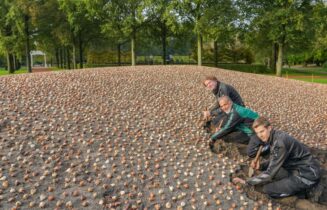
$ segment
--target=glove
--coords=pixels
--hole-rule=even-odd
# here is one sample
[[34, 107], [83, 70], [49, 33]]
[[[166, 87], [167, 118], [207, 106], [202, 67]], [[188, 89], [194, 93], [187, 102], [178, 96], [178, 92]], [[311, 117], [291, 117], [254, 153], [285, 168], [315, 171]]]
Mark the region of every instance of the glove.
[[263, 173], [259, 175], [254, 177], [247, 180], [247, 184], [252, 185], [252, 186], [261, 184], [268, 181], [269, 179], [270, 181], [270, 176], [267, 174]]

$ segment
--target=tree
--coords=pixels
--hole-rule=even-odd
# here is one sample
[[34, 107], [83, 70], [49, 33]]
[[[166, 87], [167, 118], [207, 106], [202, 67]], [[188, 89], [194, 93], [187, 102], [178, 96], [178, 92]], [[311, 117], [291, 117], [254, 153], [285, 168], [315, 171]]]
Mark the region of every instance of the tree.
[[121, 23], [125, 17], [118, 11], [115, 9], [120, 7], [119, 6], [107, 0], [96, 0], [98, 1], [90, 0], [86, 0], [87, 8], [91, 16], [95, 17], [101, 21], [100, 26], [103, 36], [116, 45], [117, 53], [117, 62], [120, 67], [121, 63], [121, 46], [129, 40], [129, 36], [124, 33], [123, 27]]
[[[87, 8], [88, 2], [87, 0], [80, 1], [70, 0], [58, 0], [59, 7], [64, 13], [66, 17], [69, 27], [69, 35], [64, 36], [71, 39], [69, 41], [71, 46], [73, 47], [73, 58], [75, 58], [75, 50], [78, 45], [79, 53], [80, 68], [83, 68], [84, 55], [83, 54], [84, 50], [88, 44], [98, 38], [100, 34], [100, 25], [99, 20], [95, 17], [90, 15]], [[75, 59], [72, 60], [75, 62]]]
[[138, 30], [144, 23], [145, 19], [144, 15], [144, 11], [145, 5], [143, 0], [104, 0], [99, 2], [103, 7], [104, 12], [102, 12], [104, 20], [102, 27], [104, 33], [108, 33], [110, 37], [115, 37], [119, 36], [123, 38], [118, 40], [118, 43], [121, 44], [122, 40], [126, 37], [130, 39], [131, 45], [131, 62], [132, 66], [136, 65], [136, 58], [135, 49], [136, 35]]
[[198, 65], [201, 66], [202, 64], [202, 48], [203, 36], [205, 35], [207, 24], [207, 20], [206, 16], [210, 16], [210, 8], [213, 8], [221, 2], [214, 0], [185, 0], [181, 1], [177, 0], [173, 0], [173, 4], [172, 5], [174, 9], [172, 10], [172, 14], [175, 14], [176, 18], [181, 24], [185, 24], [186, 26], [190, 26], [193, 30], [197, 37], [197, 57]]
[[203, 20], [202, 22], [204, 33], [208, 39], [214, 40], [214, 58], [215, 66], [219, 65], [218, 64], [218, 43], [222, 47], [228, 43], [232, 43], [237, 34], [237, 30], [238, 16], [238, 12], [235, 7], [232, 0], [217, 0], [215, 4], [213, 4], [208, 8], [205, 16], [203, 16]]
[[286, 46], [296, 43], [300, 39], [302, 40], [309, 35], [312, 22], [310, 22], [310, 16], [312, 15], [314, 0], [289, 0], [285, 1], [281, 0], [276, 1], [248, 0], [238, 1], [242, 12], [248, 15], [247, 16], [246, 22], [248, 22], [250, 31], [261, 35], [271, 42], [276, 43], [278, 47], [276, 71], [276, 76], [281, 76], [281, 72], [283, 63], [283, 55]]
[[321, 1], [323, 2], [318, 2], [315, 7], [314, 13], [315, 31], [315, 39], [314, 39], [312, 52], [314, 61], [319, 65], [322, 63], [327, 63], [327, 25], [326, 21], [327, 17], [327, 5], [326, 1]]
[[16, 25], [17, 25], [21, 35], [24, 37], [25, 41], [25, 49], [26, 65], [29, 73], [33, 72], [32, 71], [31, 60], [30, 53], [31, 49], [30, 42], [31, 37], [30, 28], [30, 17], [31, 19], [30, 10], [31, 6], [32, 8], [33, 1], [27, 0], [16, 0], [16, 6], [18, 7], [12, 7], [15, 8], [16, 12], [15, 14], [16, 18]]
[[3, 14], [0, 18], [0, 51], [5, 52], [7, 59], [7, 68], [10, 73], [14, 73], [17, 68], [17, 55], [21, 56], [22, 47], [22, 43], [26, 42], [25, 52], [25, 56], [27, 60], [27, 64], [29, 72], [31, 72], [31, 68], [29, 60], [30, 59], [29, 54], [30, 49], [29, 45], [29, 41], [30, 37], [28, 26], [28, 11], [24, 10], [24, 6], [22, 8], [23, 0], [11, 1], [5, 0], [0, 2], [0, 6], [1, 14]]
[[146, 3], [146, 9], [147, 13], [146, 14], [148, 18], [150, 21], [148, 25], [150, 29], [153, 38], [159, 37], [161, 42], [162, 48], [162, 58], [164, 66], [166, 64], [167, 50], [167, 38], [172, 35], [178, 33], [177, 26], [177, 22], [173, 15], [172, 17], [171, 14], [172, 5], [172, 0], [147, 0]]

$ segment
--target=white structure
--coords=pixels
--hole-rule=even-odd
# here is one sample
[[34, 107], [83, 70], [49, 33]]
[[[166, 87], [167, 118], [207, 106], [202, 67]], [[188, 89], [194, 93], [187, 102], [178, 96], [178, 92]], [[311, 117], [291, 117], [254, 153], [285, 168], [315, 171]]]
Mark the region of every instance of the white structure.
[[30, 52], [31, 58], [31, 65], [33, 68], [33, 56], [36, 55], [43, 55], [44, 57], [44, 67], [47, 67], [47, 61], [46, 54], [44, 52], [40, 51], [32, 51]]

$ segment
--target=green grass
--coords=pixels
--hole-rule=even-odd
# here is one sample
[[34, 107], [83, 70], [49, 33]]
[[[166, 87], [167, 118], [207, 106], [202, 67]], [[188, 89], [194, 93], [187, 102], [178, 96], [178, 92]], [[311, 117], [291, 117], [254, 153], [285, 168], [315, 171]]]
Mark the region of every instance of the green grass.
[[0, 68], [0, 76], [6, 75], [10, 75], [19, 74], [27, 73], [27, 69], [23, 69], [17, 70], [12, 74], [9, 74], [9, 72], [3, 68]]
[[317, 76], [327, 76], [327, 69], [321, 68], [307, 68], [309, 69], [303, 68], [299, 69], [295, 68], [283, 68], [282, 70], [282, 74], [284, 75], [288, 74], [289, 75], [293, 75], [312, 76], [310, 75]]
[[298, 80], [308, 82], [319, 83], [323, 84], [327, 84], [327, 77], [326, 79], [322, 78], [314, 78], [313, 80], [309, 78], [293, 78], [291, 79]]
[[[284, 68], [282, 69], [282, 73], [283, 77], [296, 77], [294, 78], [289, 78], [292, 79], [299, 80], [309, 82], [319, 83], [323, 84], [327, 84], [327, 70], [326, 68], [316, 67], [312, 67], [304, 68], [306, 67], [303, 67], [299, 68]], [[304, 76], [308, 78], [296, 78], [297, 76], [299, 77]], [[318, 76], [319, 77], [324, 77], [322, 78], [314, 78]], [[312, 77], [313, 75], [313, 79]]]
[[259, 73], [257, 74], [265, 73], [269, 73], [269, 69], [264, 65], [252, 64], [218, 64], [218, 68], [228, 69], [233, 70], [244, 72], [253, 73]]
[[[12, 75], [19, 74], [28, 73], [28, 72], [26, 67], [22, 67], [21, 69], [17, 70], [12, 74], [9, 74], [7, 70], [2, 67], [0, 67], [0, 76], [8, 75]], [[62, 69], [55, 67], [50, 67], [48, 68], [52, 71], [61, 71], [64, 69]]]
[[50, 67], [48, 68], [52, 71], [60, 71], [65, 70], [57, 67]]

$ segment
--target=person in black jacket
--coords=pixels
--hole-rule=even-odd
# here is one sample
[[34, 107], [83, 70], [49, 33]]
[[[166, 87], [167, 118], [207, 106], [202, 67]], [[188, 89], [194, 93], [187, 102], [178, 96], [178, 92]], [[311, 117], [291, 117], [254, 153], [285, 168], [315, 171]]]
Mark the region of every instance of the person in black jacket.
[[206, 76], [203, 80], [203, 84], [207, 89], [212, 91], [216, 98], [216, 100], [212, 107], [209, 111], [204, 111], [203, 114], [205, 118], [207, 118], [212, 117], [212, 121], [208, 122], [207, 127], [211, 123], [216, 126], [223, 120], [224, 122], [224, 116], [225, 116], [219, 106], [218, 99], [219, 98], [223, 96], [228, 96], [232, 101], [234, 103], [243, 107], [245, 106], [243, 100], [240, 95], [235, 88], [218, 80], [215, 76]]
[[[318, 161], [312, 156], [307, 147], [291, 136], [286, 133], [285, 132], [273, 129], [268, 120], [262, 117], [255, 120], [252, 126], [255, 132], [261, 141], [266, 142], [270, 144], [270, 156], [268, 161], [259, 164], [259, 168], [264, 172], [246, 181], [251, 185], [263, 185], [263, 191], [271, 197], [278, 198], [289, 196], [304, 192], [312, 187], [319, 182], [320, 176], [320, 167]], [[252, 165], [253, 168], [256, 165]]]

